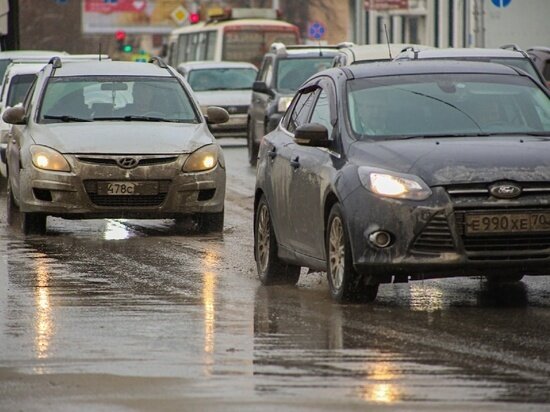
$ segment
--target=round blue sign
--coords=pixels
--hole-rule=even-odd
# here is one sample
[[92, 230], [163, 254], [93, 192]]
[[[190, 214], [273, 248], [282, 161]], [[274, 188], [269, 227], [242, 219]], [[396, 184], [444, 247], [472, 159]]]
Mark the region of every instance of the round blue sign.
[[497, 7], [502, 8], [506, 7], [510, 4], [512, 0], [491, 0], [493, 4]]
[[308, 33], [310, 37], [315, 39], [317, 40], [321, 39], [324, 35], [326, 31], [325, 27], [320, 23], [318, 22], [314, 22], [309, 26]]

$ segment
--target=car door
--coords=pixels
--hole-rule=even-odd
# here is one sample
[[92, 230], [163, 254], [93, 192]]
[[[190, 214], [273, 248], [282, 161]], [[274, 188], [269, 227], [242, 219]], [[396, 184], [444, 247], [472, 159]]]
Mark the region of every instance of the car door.
[[[272, 99], [272, 96], [266, 93], [253, 90], [250, 111], [250, 116], [251, 122], [250, 127], [252, 127], [254, 137], [258, 140], [265, 134], [265, 125], [264, 120], [266, 116], [268, 106]], [[269, 87], [271, 86], [273, 75], [273, 57], [266, 57], [256, 80], [263, 82]]]
[[316, 89], [303, 91], [296, 96], [292, 105], [283, 119], [282, 127], [271, 133], [265, 141], [267, 148], [267, 154], [266, 177], [270, 183], [266, 189], [276, 235], [281, 246], [288, 248], [294, 242], [292, 238], [294, 232], [290, 224], [292, 213], [290, 187], [294, 170], [291, 164], [292, 149], [294, 145], [293, 132], [296, 128], [307, 121], [316, 93]]
[[[291, 246], [299, 253], [318, 259], [324, 259], [324, 215], [323, 204], [325, 189], [330, 181], [332, 162], [332, 157], [336, 154], [325, 148], [303, 146], [293, 143], [291, 150], [290, 161], [293, 170], [290, 188], [290, 207], [292, 211], [290, 224], [293, 230], [292, 237], [294, 241]], [[334, 89], [330, 80], [324, 80], [319, 83], [319, 88], [315, 95], [315, 99], [311, 114], [305, 123], [317, 123], [327, 127], [329, 138], [333, 138], [334, 126], [336, 122], [334, 98]]]

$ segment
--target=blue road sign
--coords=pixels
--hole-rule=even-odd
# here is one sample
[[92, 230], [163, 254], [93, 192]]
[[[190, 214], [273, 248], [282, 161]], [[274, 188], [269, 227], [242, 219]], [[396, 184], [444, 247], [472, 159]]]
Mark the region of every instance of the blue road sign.
[[313, 22], [315, 23], [310, 24], [308, 29], [308, 33], [310, 37], [314, 39], [319, 40], [323, 37], [326, 31], [324, 25], [318, 22]]
[[510, 4], [512, 0], [491, 0], [493, 4], [497, 7], [502, 8], [506, 7]]

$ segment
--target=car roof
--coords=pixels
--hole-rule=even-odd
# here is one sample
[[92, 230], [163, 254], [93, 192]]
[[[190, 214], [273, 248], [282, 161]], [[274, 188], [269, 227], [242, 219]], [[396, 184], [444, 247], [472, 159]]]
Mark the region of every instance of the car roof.
[[404, 60], [402, 61], [378, 62], [370, 64], [346, 66], [339, 69], [328, 69], [331, 70], [343, 70], [357, 78], [379, 77], [384, 76], [411, 75], [453, 73], [459, 74], [464, 73], [508, 75], [519, 75], [517, 71], [508, 66], [494, 63], [480, 62], [475, 62], [447, 61], [443, 60], [439, 61], [414, 61]]
[[354, 61], [362, 61], [373, 60], [390, 59], [388, 51], [388, 46], [391, 51], [392, 58], [394, 57], [408, 47], [413, 47], [418, 50], [433, 49], [433, 47], [425, 45], [405, 43], [391, 43], [389, 44], [380, 44], [356, 45], [340, 50], [340, 53], [348, 54], [352, 57]]
[[10, 74], [11, 76], [23, 74], [30, 74], [37, 73], [45, 67], [46, 63], [21, 63], [15, 64], [11, 63], [6, 70], [6, 75]]
[[68, 53], [63, 51], [43, 50], [16, 50], [12, 51], [4, 51], [0, 52], [0, 59], [10, 59], [19, 57], [34, 56], [41, 56], [45, 57], [49, 56], [51, 57], [59, 55], [68, 55]]
[[155, 64], [149, 63], [118, 61], [80, 61], [78, 62], [72, 61], [70, 62], [62, 62], [61, 67], [55, 69], [54, 77], [73, 76], [146, 76], [169, 77], [173, 77], [172, 72]]
[[[31, 55], [14, 57], [12, 60], [12, 64], [15, 63], [47, 63], [54, 57], [58, 57], [62, 62], [77, 61], [87, 61], [100, 60], [98, 54], [75, 54], [71, 55], [65, 54], [60, 55], [56, 55], [52, 56], [48, 55], [43, 55], [35, 56]], [[101, 54], [101, 60], [112, 60], [107, 54]]]
[[406, 56], [410, 56], [412, 58], [413, 53], [417, 55], [419, 59], [426, 58], [424, 59], [435, 58], [453, 58], [468, 57], [473, 58], [477, 57], [482, 58], [518, 58], [525, 59], [526, 57], [520, 50], [514, 50], [498, 48], [434, 48], [432, 49], [420, 50], [418, 53], [410, 51], [403, 52], [398, 58], [406, 58]]
[[257, 67], [251, 63], [245, 62], [238, 62], [216, 61], [200, 61], [196, 62], [189, 62], [178, 64], [178, 69], [180, 68], [189, 70], [200, 69], [225, 68], [240, 68], [253, 69], [257, 71]]

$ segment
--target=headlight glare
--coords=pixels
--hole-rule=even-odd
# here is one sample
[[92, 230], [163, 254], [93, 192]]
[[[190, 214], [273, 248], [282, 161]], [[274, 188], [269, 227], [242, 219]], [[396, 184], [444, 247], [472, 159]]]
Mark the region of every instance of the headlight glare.
[[209, 145], [201, 148], [192, 153], [187, 159], [184, 164], [183, 169], [184, 172], [197, 172], [209, 170], [215, 167], [218, 162], [219, 155], [217, 146], [213, 145]]
[[396, 173], [370, 169], [365, 167], [360, 167], [358, 172], [362, 184], [370, 191], [378, 195], [386, 197], [413, 200], [426, 200], [431, 194], [431, 189], [419, 178], [412, 175], [403, 175]]
[[55, 171], [70, 172], [71, 169], [69, 164], [62, 154], [48, 147], [36, 145], [30, 146], [30, 151], [32, 158], [32, 162], [34, 166], [40, 169], [45, 170]]
[[281, 97], [278, 102], [278, 112], [285, 113], [288, 108], [290, 104], [292, 101], [292, 97]]

